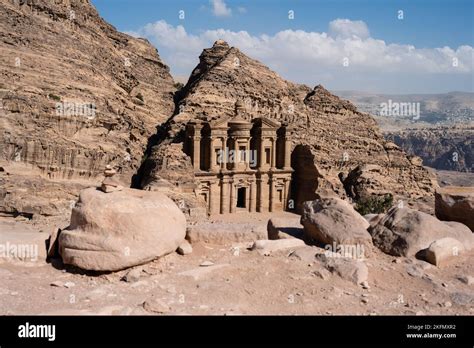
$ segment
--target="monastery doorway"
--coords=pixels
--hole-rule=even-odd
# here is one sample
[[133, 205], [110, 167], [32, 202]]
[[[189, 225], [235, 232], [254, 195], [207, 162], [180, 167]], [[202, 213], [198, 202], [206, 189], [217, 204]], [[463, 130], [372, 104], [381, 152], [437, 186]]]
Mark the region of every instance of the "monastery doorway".
[[242, 187], [237, 189], [237, 208], [246, 208], [246, 188], [244, 187]]

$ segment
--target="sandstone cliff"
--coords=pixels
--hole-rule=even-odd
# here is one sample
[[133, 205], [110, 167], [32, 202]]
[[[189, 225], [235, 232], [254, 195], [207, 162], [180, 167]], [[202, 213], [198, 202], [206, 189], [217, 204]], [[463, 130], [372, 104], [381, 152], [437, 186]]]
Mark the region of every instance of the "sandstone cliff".
[[193, 181], [189, 159], [183, 155], [181, 161], [170, 161], [170, 166], [163, 165], [163, 153], [177, 160], [182, 154], [183, 128], [190, 119], [210, 120], [233, 115], [237, 101], [245, 106], [244, 115], [247, 119], [263, 116], [291, 123], [294, 128], [293, 141], [292, 166], [296, 170], [294, 178], [294, 197], [298, 202], [314, 198], [314, 192], [330, 190], [342, 196], [348, 195], [357, 198], [365, 194], [390, 192], [397, 195], [413, 198], [432, 194], [434, 182], [417, 158], [409, 158], [397, 145], [385, 141], [374, 120], [370, 115], [358, 112], [352, 104], [333, 95], [319, 85], [313, 89], [286, 81], [258, 61], [250, 58], [237, 49], [220, 40], [213, 47], [202, 51], [200, 62], [191, 75], [188, 82], [178, 94], [176, 113], [159, 131], [160, 142], [153, 149], [143, 168], [142, 186], [151, 190], [160, 179], [170, 180], [177, 188], [184, 183], [169, 174], [180, 172], [187, 178], [188, 187]]
[[[100, 181], [99, 177], [107, 163], [117, 167], [125, 184], [130, 185], [131, 178], [140, 165], [150, 136], [156, 132], [156, 126], [165, 121], [174, 111], [174, 82], [167, 67], [161, 60], [156, 49], [145, 40], [133, 38], [118, 32], [101, 18], [88, 0], [36, 0], [32, 1], [0, 0], [0, 96], [1, 100], [0, 157], [6, 170], [13, 161], [18, 174], [18, 163], [25, 167], [24, 175], [30, 171], [37, 174], [46, 190], [49, 180], [84, 180]], [[20, 185], [10, 185], [6, 182], [13, 179], [4, 175], [0, 179], [4, 188], [0, 194], [0, 211], [11, 211], [16, 209], [5, 202], [12, 201]], [[75, 188], [67, 191], [74, 194]]]

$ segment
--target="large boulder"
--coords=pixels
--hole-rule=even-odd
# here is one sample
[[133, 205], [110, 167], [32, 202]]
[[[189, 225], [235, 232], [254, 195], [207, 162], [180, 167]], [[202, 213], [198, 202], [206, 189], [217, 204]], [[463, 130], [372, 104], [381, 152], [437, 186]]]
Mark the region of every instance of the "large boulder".
[[343, 181], [344, 187], [349, 196], [357, 200], [366, 197], [374, 195], [378, 196], [382, 196], [388, 193], [386, 182], [387, 178], [385, 176], [383, 168], [379, 165], [373, 164], [367, 164], [365, 165], [358, 166], [348, 173], [347, 177]]
[[448, 221], [456, 221], [464, 224], [470, 228], [474, 233], [474, 187], [458, 187], [452, 186], [450, 187], [445, 187], [437, 189], [435, 196], [435, 213], [438, 219]]
[[301, 219], [301, 223], [304, 228], [304, 235], [324, 244], [337, 245], [361, 245], [370, 250], [372, 243], [371, 237], [367, 230], [370, 225], [348, 202], [335, 197], [327, 197], [303, 203], [303, 213]]
[[456, 239], [448, 237], [434, 241], [425, 252], [425, 260], [436, 266], [441, 267], [447, 264], [457, 258], [460, 254], [464, 252], [464, 247], [462, 243]]
[[105, 193], [95, 188], [89, 188], [81, 191], [79, 200], [72, 212], [70, 226], [59, 235], [59, 245], [60, 253], [64, 263], [74, 265], [83, 269], [99, 271], [116, 271], [144, 263], [176, 250], [183, 241], [186, 233], [186, 220], [184, 215], [172, 200], [161, 193], [130, 189], [126, 189], [109, 193]]
[[387, 213], [375, 226], [371, 226], [368, 231], [372, 235], [373, 243], [380, 249], [386, 253], [396, 256], [414, 256], [420, 251], [429, 247], [435, 240], [447, 237], [454, 238], [463, 244], [466, 249], [471, 249], [474, 245], [474, 236], [468, 227], [462, 224], [455, 222], [444, 222], [428, 214], [407, 208], [392, 207]]
[[294, 238], [287, 238], [289, 239], [267, 240], [259, 240], [255, 241], [250, 250], [257, 250], [261, 255], [265, 255], [267, 256], [274, 252], [287, 249], [305, 246], [305, 244], [302, 240]]
[[332, 273], [337, 275], [343, 279], [352, 282], [356, 284], [360, 284], [368, 281], [368, 276], [369, 272], [366, 264], [363, 260], [350, 258], [341, 257], [335, 253], [325, 252], [327, 253], [316, 255], [316, 258], [322, 265], [324, 267]]
[[385, 215], [386, 214], [381, 213], [379, 214], [368, 214], [364, 215], [364, 217], [368, 223], [372, 226], [376, 225]]
[[269, 220], [267, 225], [268, 239], [273, 240], [279, 239], [296, 238], [303, 238], [303, 229], [300, 222], [300, 216], [295, 214], [291, 218], [288, 216], [284, 217], [273, 217]]
[[200, 221], [189, 226], [187, 230], [187, 240], [193, 244], [200, 242], [218, 244], [227, 244], [237, 242], [253, 242], [260, 239], [267, 239], [267, 233], [265, 221], [251, 221], [249, 220], [235, 221], [230, 222], [221, 220], [213, 221], [206, 220], [208, 221]]

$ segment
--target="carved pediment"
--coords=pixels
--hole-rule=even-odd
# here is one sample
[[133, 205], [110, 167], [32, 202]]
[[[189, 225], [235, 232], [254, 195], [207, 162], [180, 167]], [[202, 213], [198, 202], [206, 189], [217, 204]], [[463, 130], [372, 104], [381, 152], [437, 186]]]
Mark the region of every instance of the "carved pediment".
[[228, 123], [231, 118], [232, 117], [225, 117], [209, 122], [209, 125], [211, 129], [222, 128], [226, 128], [228, 127]]
[[273, 128], [275, 129], [281, 127], [281, 126], [280, 122], [264, 117], [254, 118], [253, 122], [263, 128]]

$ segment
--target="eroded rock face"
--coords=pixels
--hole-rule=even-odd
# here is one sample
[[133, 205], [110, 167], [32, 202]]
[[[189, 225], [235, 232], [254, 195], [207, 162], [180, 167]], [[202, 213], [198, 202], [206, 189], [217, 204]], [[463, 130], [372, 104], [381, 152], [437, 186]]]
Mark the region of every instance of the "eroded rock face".
[[464, 224], [470, 228], [474, 233], [474, 187], [444, 187], [436, 190], [435, 199], [435, 211], [436, 215], [440, 220], [449, 221], [456, 221]]
[[21, 164], [3, 161], [0, 160], [0, 165], [4, 170], [0, 172], [0, 212], [6, 215], [15, 216], [20, 215], [36, 221], [47, 220], [58, 226], [66, 226], [68, 222], [71, 209], [74, 204], [77, 200], [78, 194], [81, 190], [86, 188], [91, 185], [83, 181], [61, 181], [49, 180], [43, 177], [39, 171], [29, 167], [25, 172], [25, 167]]
[[170, 144], [167, 146], [160, 147], [155, 153], [155, 157], [156, 161], [147, 161], [143, 169], [145, 171], [160, 172], [160, 176], [153, 180], [148, 177], [144, 177], [146, 184], [143, 186], [145, 190], [161, 192], [171, 198], [180, 208], [186, 216], [189, 221], [199, 221], [207, 218], [207, 211], [205, 207], [205, 203], [203, 199], [194, 194], [194, 189], [196, 185], [195, 177], [191, 163], [186, 155], [182, 151], [182, 144]]
[[324, 244], [349, 245], [363, 245], [367, 252], [372, 246], [372, 239], [370, 235], [367, 231], [369, 224], [366, 219], [356, 212], [349, 203], [338, 198], [331, 198], [322, 198], [304, 203], [303, 214], [301, 218], [301, 223], [304, 228], [304, 232], [306, 236]]
[[111, 164], [118, 168], [123, 182], [129, 185], [140, 164], [150, 136], [155, 133], [156, 127], [170, 116], [174, 109], [173, 94], [175, 90], [168, 68], [161, 60], [155, 48], [145, 40], [117, 32], [114, 27], [103, 20], [88, 0], [57, 1], [53, 0], [17, 1], [1, 0], [0, 5], [0, 48], [1, 52], [0, 77], [0, 159], [24, 165], [25, 173], [34, 168], [45, 179], [90, 180], [89, 186], [99, 180], [105, 165]]
[[70, 225], [67, 229], [62, 231], [59, 237], [59, 250], [64, 263], [74, 265], [83, 269], [99, 271], [116, 271], [144, 263], [176, 250], [184, 240], [186, 233], [186, 219], [180, 210], [169, 198], [158, 192], [152, 192], [130, 189], [106, 193], [94, 188], [89, 188], [81, 191], [79, 200], [72, 212]]
[[471, 249], [474, 245], [474, 237], [471, 231], [465, 225], [455, 222], [443, 222], [428, 214], [407, 208], [392, 207], [387, 213], [375, 226], [371, 226], [368, 230], [372, 237], [374, 245], [386, 253], [396, 256], [414, 256], [420, 251], [429, 247], [431, 243], [441, 238], [450, 237], [455, 239], [462, 243], [467, 250]]
[[[394, 184], [392, 179], [389, 174], [390, 170], [386, 165], [380, 162], [377, 164], [368, 164], [360, 165], [351, 170], [343, 180], [343, 184], [347, 194], [356, 200], [376, 195], [380, 197], [389, 194], [393, 194], [398, 197], [407, 196], [400, 193], [397, 189], [392, 190], [390, 185]], [[415, 183], [420, 182], [424, 185], [434, 187], [438, 187], [435, 176], [430, 173], [426, 173], [420, 162], [414, 161], [414, 157], [408, 156], [412, 168], [409, 174], [405, 173], [401, 173], [400, 180], [406, 180], [408, 187]], [[410, 191], [410, 188], [408, 192], [412, 192], [411, 198], [419, 198], [426, 197], [426, 193], [421, 190]], [[398, 147], [388, 147], [388, 151], [394, 151], [400, 151]], [[402, 154], [398, 152], [398, 156]]]
[[[222, 41], [217, 41], [212, 48], [205, 49], [200, 56], [200, 62], [193, 72], [187, 84], [179, 93], [175, 115], [161, 128], [159, 134], [162, 140], [152, 151], [145, 165], [142, 187], [151, 187], [161, 179], [174, 180], [161, 159], [166, 148], [183, 143], [185, 124], [191, 120], [214, 120], [234, 115], [237, 103], [244, 106], [239, 110], [244, 118], [268, 117], [278, 121], [289, 122], [295, 129], [292, 135], [292, 166], [295, 170], [293, 195], [298, 209], [304, 201], [316, 199], [316, 195], [324, 191], [336, 192], [341, 198], [347, 194], [342, 181], [356, 168], [367, 164], [380, 166], [374, 182], [370, 177], [359, 182], [355, 179], [352, 184], [356, 189], [348, 191], [349, 195], [356, 191], [369, 191], [377, 194], [390, 192], [396, 195], [417, 197], [433, 193], [433, 182], [427, 171], [417, 162], [413, 163], [399, 147], [385, 141], [374, 120], [370, 115], [358, 112], [352, 104], [337, 97], [319, 85], [314, 88], [286, 81], [262, 64]], [[177, 154], [174, 159], [180, 159], [180, 174], [189, 178], [190, 160]]]

